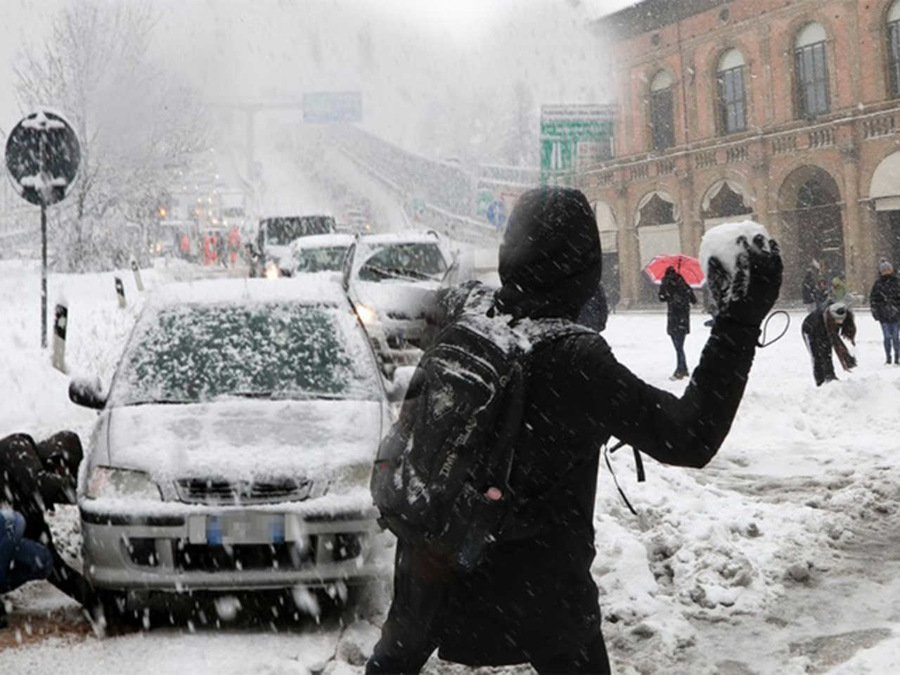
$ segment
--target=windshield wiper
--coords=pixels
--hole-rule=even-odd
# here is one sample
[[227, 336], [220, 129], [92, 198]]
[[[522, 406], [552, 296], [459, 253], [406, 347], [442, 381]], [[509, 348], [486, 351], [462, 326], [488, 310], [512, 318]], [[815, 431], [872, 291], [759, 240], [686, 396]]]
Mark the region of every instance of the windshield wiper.
[[217, 397], [218, 399], [233, 397], [238, 398], [261, 399], [266, 399], [279, 401], [284, 400], [343, 400], [345, 397], [341, 395], [319, 392], [285, 392], [263, 391], [240, 391], [236, 392], [230, 392]]
[[385, 278], [411, 279], [414, 280], [435, 280], [435, 276], [414, 270], [404, 269], [386, 269], [368, 265], [364, 265], [361, 269], [377, 274]]

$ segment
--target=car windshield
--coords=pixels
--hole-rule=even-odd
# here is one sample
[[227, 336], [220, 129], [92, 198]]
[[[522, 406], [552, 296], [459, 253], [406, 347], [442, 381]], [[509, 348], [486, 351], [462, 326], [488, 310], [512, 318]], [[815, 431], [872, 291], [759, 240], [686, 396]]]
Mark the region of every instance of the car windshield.
[[282, 246], [287, 245], [296, 239], [305, 236], [333, 233], [335, 229], [333, 217], [327, 216], [305, 216], [303, 217], [282, 217], [265, 219], [263, 223], [266, 234], [266, 240], [269, 244]]
[[366, 352], [365, 339], [350, 313], [341, 311], [336, 307], [281, 303], [261, 303], [244, 305], [190, 305], [149, 310], [138, 324], [117, 373], [112, 393], [113, 405], [133, 405], [147, 403], [187, 403], [204, 402], [226, 397], [243, 397], [281, 399], [344, 399], [373, 400], [378, 396], [377, 381]]
[[294, 256], [297, 272], [316, 272], [337, 271], [341, 270], [349, 247], [343, 246], [336, 247], [302, 248], [295, 251]]
[[382, 246], [368, 258], [359, 271], [359, 278], [363, 281], [379, 281], [395, 279], [440, 280], [448, 268], [438, 245], [429, 243], [403, 243], [401, 244], [387, 244]]

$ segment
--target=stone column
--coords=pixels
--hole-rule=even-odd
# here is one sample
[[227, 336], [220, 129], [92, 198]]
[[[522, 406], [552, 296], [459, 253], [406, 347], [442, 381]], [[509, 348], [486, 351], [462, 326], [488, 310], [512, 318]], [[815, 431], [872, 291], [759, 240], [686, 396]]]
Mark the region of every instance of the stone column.
[[874, 233], [864, 232], [865, 227], [860, 216], [859, 191], [859, 150], [855, 147], [848, 147], [840, 150], [844, 184], [844, 207], [842, 211], [842, 226], [844, 241], [845, 268], [848, 292], [865, 294], [867, 283], [870, 277], [866, 259], [871, 257], [871, 244]]
[[634, 215], [630, 210], [628, 188], [621, 184], [617, 192], [616, 204], [618, 232], [619, 267], [621, 290], [621, 300], [623, 307], [628, 307], [634, 304], [638, 298], [637, 292], [640, 270], [637, 234], [634, 224]]

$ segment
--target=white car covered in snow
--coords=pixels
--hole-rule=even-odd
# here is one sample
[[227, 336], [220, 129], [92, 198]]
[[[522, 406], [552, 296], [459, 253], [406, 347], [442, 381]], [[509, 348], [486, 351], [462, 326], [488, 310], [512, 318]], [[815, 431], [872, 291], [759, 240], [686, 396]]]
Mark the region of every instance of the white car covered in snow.
[[80, 475], [79, 492], [85, 573], [110, 606], [127, 609], [154, 600], [153, 595], [203, 591], [234, 592], [265, 589], [321, 589], [338, 592], [384, 572], [371, 540], [378, 530], [367, 482], [377, 446], [391, 421], [383, 385], [370, 344], [340, 284], [317, 275], [275, 283], [265, 280], [220, 280], [167, 286], [146, 306], [136, 324], [106, 397], [89, 380], [73, 381], [69, 394], [74, 402], [101, 410]]
[[335, 233], [331, 234], [313, 235], [298, 238], [291, 243], [289, 255], [284, 256], [280, 262], [280, 268], [281, 276], [293, 276], [298, 274], [315, 273], [337, 273], [339, 279], [349, 251], [355, 240], [353, 235], [345, 233]]
[[349, 254], [344, 269], [344, 285], [368, 331], [369, 335], [385, 366], [411, 365], [417, 362], [421, 354], [421, 342], [425, 329], [425, 311], [452, 264], [452, 257], [445, 243], [437, 233], [430, 231], [423, 233], [417, 232], [363, 235], [358, 237]]

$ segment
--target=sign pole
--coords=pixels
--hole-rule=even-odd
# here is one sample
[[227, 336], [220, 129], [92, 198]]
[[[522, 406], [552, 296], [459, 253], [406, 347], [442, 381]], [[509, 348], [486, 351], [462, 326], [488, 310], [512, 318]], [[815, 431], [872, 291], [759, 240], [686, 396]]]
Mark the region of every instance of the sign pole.
[[47, 282], [47, 225], [46, 206], [41, 204], [41, 230], [42, 242], [41, 246], [42, 256], [41, 297], [41, 345], [42, 349], [47, 349], [47, 301], [48, 297]]
[[81, 155], [80, 145], [76, 134], [66, 120], [56, 113], [41, 109], [25, 117], [15, 126], [7, 139], [5, 157], [7, 171], [17, 193], [28, 202], [41, 207], [41, 349], [48, 347], [47, 291], [47, 219], [46, 208], [64, 199], [77, 176]]

